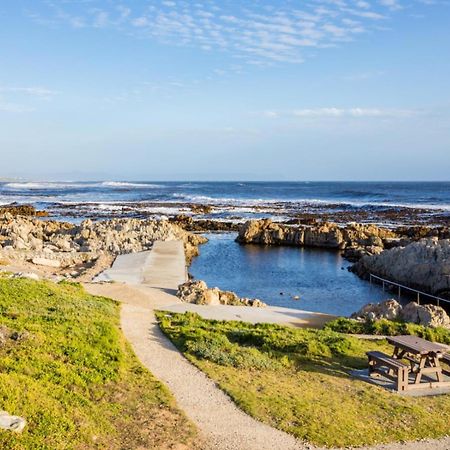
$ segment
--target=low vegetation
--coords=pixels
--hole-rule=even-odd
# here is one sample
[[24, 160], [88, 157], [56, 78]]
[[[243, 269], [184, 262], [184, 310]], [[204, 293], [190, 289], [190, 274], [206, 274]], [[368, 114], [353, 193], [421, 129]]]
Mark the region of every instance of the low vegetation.
[[139, 362], [124, 339], [119, 327], [119, 306], [111, 300], [88, 295], [81, 286], [67, 283], [58, 284], [21, 279], [0, 278], [0, 409], [27, 419], [27, 426], [21, 435], [6, 431], [0, 431], [0, 449], [81, 449], [194, 448], [195, 431], [184, 415], [177, 410], [170, 394]]
[[411, 335], [418, 336], [433, 342], [437, 342], [450, 345], [450, 330], [445, 328], [431, 328], [420, 325], [398, 321], [393, 321], [384, 319], [373, 321], [369, 320], [365, 321], [360, 321], [341, 317], [330, 322], [325, 325], [325, 329], [337, 332], [351, 334], [362, 334], [388, 336], [403, 335]]
[[354, 378], [350, 374], [351, 370], [367, 368], [366, 351], [376, 349], [388, 352], [392, 350], [385, 340], [370, 341], [347, 336], [329, 329], [319, 330], [297, 329], [274, 325], [215, 321], [205, 320], [193, 313], [179, 314], [159, 312], [157, 316], [162, 330], [188, 358], [211, 378], [247, 413], [272, 426], [290, 433], [301, 439], [320, 446], [356, 446], [442, 436], [449, 432], [450, 414], [450, 396], [416, 398], [399, 396]]

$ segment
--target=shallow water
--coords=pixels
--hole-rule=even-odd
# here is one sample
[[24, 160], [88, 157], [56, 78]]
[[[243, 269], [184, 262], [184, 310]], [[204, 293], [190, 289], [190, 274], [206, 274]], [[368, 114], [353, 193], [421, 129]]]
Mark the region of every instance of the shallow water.
[[[208, 243], [200, 247], [200, 256], [195, 258], [190, 268], [190, 273], [197, 279], [202, 279], [211, 287], [217, 286], [222, 289], [235, 291], [239, 296], [260, 298], [268, 304], [338, 315], [349, 315], [368, 302], [376, 302], [389, 298], [389, 294], [385, 293], [377, 286], [372, 286], [347, 270], [349, 264], [337, 251], [318, 249], [283, 247], [269, 247], [253, 245], [242, 246], [234, 242], [235, 234], [210, 234]], [[293, 296], [299, 296], [300, 300], [294, 300]]]

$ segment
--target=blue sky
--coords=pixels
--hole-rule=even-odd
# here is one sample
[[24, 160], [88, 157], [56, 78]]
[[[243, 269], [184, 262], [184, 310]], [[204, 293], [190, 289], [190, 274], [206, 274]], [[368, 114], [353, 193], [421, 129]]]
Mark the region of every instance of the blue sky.
[[450, 2], [437, 0], [377, 0], [247, 1], [43, 0], [18, 0], [0, 2], [0, 176], [67, 179], [160, 179], [399, 180], [450, 180]]

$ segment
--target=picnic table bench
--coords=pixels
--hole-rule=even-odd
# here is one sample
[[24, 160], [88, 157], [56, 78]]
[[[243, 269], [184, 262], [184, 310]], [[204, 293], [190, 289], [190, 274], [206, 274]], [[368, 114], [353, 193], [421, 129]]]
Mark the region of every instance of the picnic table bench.
[[[387, 341], [395, 347], [392, 356], [377, 351], [367, 352], [369, 363], [369, 375], [380, 374], [395, 381], [397, 390], [402, 391], [412, 389], [443, 387], [450, 387], [450, 381], [445, 381], [444, 375], [450, 375], [450, 371], [445, 370], [441, 367], [440, 360], [450, 365], [450, 356], [447, 352], [450, 348], [445, 345], [431, 342], [415, 336], [407, 335], [405, 336], [398, 336], [388, 337]], [[414, 374], [412, 384], [409, 379], [409, 374]], [[404, 359], [408, 363], [403, 362]]]
[[384, 353], [377, 351], [369, 351], [367, 354], [369, 361], [369, 377], [376, 373], [392, 380], [396, 382], [397, 391], [402, 391], [406, 389], [408, 382], [409, 365]]
[[[447, 354], [444, 354], [441, 360], [441, 361], [445, 362], [449, 367], [450, 365], [450, 355], [449, 353], [445, 353]], [[446, 370], [442, 369], [443, 373], [450, 376], [450, 370]]]

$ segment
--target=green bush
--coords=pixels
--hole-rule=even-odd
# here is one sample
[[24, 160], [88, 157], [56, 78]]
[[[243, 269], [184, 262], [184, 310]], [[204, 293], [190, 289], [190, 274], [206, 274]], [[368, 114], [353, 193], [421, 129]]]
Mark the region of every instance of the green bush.
[[339, 333], [354, 334], [363, 334], [389, 336], [402, 335], [414, 335], [431, 341], [450, 345], [450, 330], [441, 327], [433, 328], [415, 324], [398, 321], [392, 321], [384, 319], [373, 321], [358, 321], [354, 319], [350, 319], [341, 317], [324, 325], [324, 330], [328, 330]]
[[349, 353], [357, 345], [357, 341], [330, 330], [297, 329], [270, 324], [252, 324], [239, 322], [205, 321], [196, 314], [190, 313], [173, 315], [159, 312], [157, 315], [161, 328], [182, 351], [197, 358], [207, 360], [225, 366], [230, 366], [240, 368], [270, 368], [274, 369], [292, 364], [303, 358], [330, 358]]

